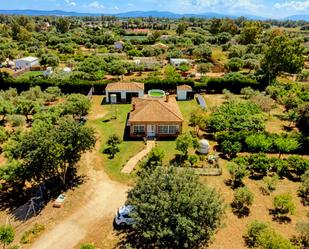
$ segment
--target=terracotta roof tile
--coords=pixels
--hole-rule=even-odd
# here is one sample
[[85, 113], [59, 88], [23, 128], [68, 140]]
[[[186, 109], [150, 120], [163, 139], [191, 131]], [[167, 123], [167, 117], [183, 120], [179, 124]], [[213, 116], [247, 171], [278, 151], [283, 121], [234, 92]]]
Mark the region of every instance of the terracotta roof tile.
[[130, 112], [129, 118], [129, 122], [182, 122], [184, 120], [177, 103], [175, 97], [169, 96], [169, 101], [167, 102], [163, 99], [139, 98], [133, 98], [132, 103], [136, 108]]
[[105, 90], [110, 91], [125, 91], [140, 90], [144, 90], [144, 83], [128, 82], [119, 82], [115, 83], [110, 83], [107, 85]]

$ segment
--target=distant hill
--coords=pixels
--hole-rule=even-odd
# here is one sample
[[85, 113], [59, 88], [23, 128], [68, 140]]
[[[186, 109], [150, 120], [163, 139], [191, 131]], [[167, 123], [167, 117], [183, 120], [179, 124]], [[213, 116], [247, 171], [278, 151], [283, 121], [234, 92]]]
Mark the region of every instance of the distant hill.
[[[246, 14], [239, 13], [234, 15], [230, 15], [212, 12], [193, 14], [188, 13], [184, 14], [175, 13], [166, 11], [133, 11], [115, 14], [97, 13], [89, 13], [69, 12], [58, 10], [44, 11], [46, 10], [38, 10], [27, 9], [23, 10], [0, 10], [0, 14], [17, 15], [21, 15], [38, 16], [42, 15], [49, 16], [103, 16], [101, 15], [108, 16], [115, 16], [121, 18], [147, 17], [166, 18], [180, 18], [185, 17], [190, 18], [188, 17], [203, 18], [236, 18], [242, 16], [248, 19], [257, 20], [264, 20], [268, 19], [268, 18]], [[309, 21], [309, 15], [298, 15], [290, 16], [283, 19], [296, 20], [304, 20]]]
[[309, 14], [304, 14], [302, 15], [295, 15], [284, 18], [286, 20], [291, 20], [295, 21], [300, 20], [309, 21]]

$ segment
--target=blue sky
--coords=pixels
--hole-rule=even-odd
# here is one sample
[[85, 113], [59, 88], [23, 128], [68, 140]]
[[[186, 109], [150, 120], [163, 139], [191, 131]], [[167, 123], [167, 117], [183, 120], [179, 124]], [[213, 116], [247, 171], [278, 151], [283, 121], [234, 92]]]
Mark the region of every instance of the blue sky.
[[139, 10], [152, 10], [169, 11], [179, 13], [194, 13], [215, 12], [227, 14], [251, 14], [260, 16], [277, 18], [297, 14], [309, 14], [309, 0], [7, 0], [0, 0], [0, 9], [21, 9], [56, 10], [74, 11], [92, 13], [116, 13]]

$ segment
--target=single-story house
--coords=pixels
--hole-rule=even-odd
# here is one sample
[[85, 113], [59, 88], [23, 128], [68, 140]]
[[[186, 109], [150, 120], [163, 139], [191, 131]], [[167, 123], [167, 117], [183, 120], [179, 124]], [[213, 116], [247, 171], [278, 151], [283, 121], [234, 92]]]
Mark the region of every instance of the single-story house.
[[147, 98], [133, 98], [132, 103], [132, 110], [129, 114], [127, 125], [129, 128], [130, 133], [130, 137], [134, 138], [151, 137], [176, 137], [182, 133], [182, 128], [184, 120], [176, 100], [175, 97], [167, 95], [166, 97], [161, 99]]
[[39, 59], [36, 57], [28, 56], [30, 57], [26, 57], [19, 59], [18, 59], [14, 61], [15, 63], [15, 67], [19, 69], [27, 68], [31, 68], [30, 67], [39, 65]]
[[190, 61], [188, 59], [176, 58], [171, 58], [170, 60], [170, 64], [176, 67], [177, 67], [184, 63], [189, 64], [190, 64]]
[[194, 97], [194, 93], [192, 87], [189, 85], [181, 85], [177, 86], [177, 99], [180, 100], [184, 100], [193, 99]]
[[129, 82], [118, 82], [116, 83], [110, 83], [106, 86], [105, 90], [106, 98], [106, 103], [110, 103], [110, 97], [111, 95], [115, 96], [116, 94], [116, 101], [120, 103], [131, 102], [132, 98], [135, 97], [143, 97], [144, 95], [144, 85], [143, 83]]
[[114, 44], [115, 49], [119, 50], [123, 50], [124, 46], [124, 42], [122, 41], [116, 41]]

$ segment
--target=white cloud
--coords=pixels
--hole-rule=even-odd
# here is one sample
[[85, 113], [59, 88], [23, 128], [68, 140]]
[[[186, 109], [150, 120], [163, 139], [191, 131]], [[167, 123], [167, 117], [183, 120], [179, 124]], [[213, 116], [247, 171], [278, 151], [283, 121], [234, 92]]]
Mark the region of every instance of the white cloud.
[[210, 11], [219, 11], [226, 10], [226, 12], [245, 11], [249, 11], [255, 13], [259, 11], [260, 9], [265, 7], [262, 3], [261, 5], [261, 0], [178, 0], [178, 1], [182, 6], [184, 11], [186, 11], [190, 6], [192, 10], [199, 12], [207, 10]]
[[293, 9], [298, 11], [302, 11], [309, 10], [309, 2], [308, 0], [306, 1], [294, 1], [279, 3], [274, 4], [274, 7], [277, 9]]
[[105, 8], [104, 5], [101, 4], [97, 1], [95, 1], [91, 3], [87, 6], [90, 8], [97, 9], [104, 9]]
[[71, 0], [65, 0], [66, 3], [70, 6], [76, 6], [76, 2], [75, 2]]
[[119, 10], [119, 7], [118, 6], [114, 6], [114, 10]]

